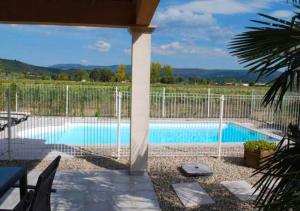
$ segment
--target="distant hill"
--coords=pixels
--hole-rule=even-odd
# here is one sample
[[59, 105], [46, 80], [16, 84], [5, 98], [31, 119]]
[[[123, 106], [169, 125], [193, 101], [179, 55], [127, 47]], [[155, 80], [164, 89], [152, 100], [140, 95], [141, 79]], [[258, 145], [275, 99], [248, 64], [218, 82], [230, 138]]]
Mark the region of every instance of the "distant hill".
[[[50, 68], [59, 69], [64, 71], [67, 72], [71, 72], [76, 71], [82, 69], [83, 69], [89, 72], [93, 70], [93, 69], [100, 68], [108, 68], [114, 70], [112, 71], [117, 71], [118, 65], [103, 66], [97, 65], [90, 65], [72, 64], [55, 64], [57, 65], [52, 65], [48, 67]], [[131, 70], [131, 66], [127, 66], [127, 71], [130, 72]]]
[[45, 67], [37, 66], [25, 63], [20, 61], [14, 60], [0, 59], [0, 71], [5, 72], [24, 73], [24, 72], [37, 73], [43, 74], [44, 73], [54, 72], [61, 71], [58, 69]]
[[[238, 81], [247, 82], [255, 82], [257, 78], [257, 74], [252, 73], [248, 73], [248, 71], [246, 70], [229, 70], [211, 69], [191, 68], [174, 68], [174, 75], [185, 78], [194, 77], [196, 77], [203, 78], [220, 82], [223, 82], [227, 80], [231, 80], [234, 79]], [[273, 75], [266, 78], [262, 78], [258, 81], [264, 83], [269, 82], [273, 80], [278, 77], [281, 73], [277, 72], [273, 74]]]
[[[47, 67], [36, 66], [19, 61], [15, 60], [0, 59], [0, 72], [24, 73], [25, 72], [35, 74], [55, 73], [64, 72], [69, 73], [73, 73], [80, 69], [84, 69], [90, 72], [92, 70], [96, 68], [109, 68], [116, 72], [118, 65], [104, 66], [92, 65], [70, 64], [58, 64]], [[191, 78], [189, 77], [207, 79], [216, 81], [221, 82], [233, 80], [245, 82], [255, 82], [257, 75], [252, 73], [250, 75], [247, 70], [228, 70], [212, 69], [190, 68], [174, 68], [174, 75], [186, 79]], [[280, 72], [278, 72], [267, 78], [262, 79], [258, 82], [268, 82], [279, 76]], [[130, 75], [131, 71], [131, 65], [127, 65], [127, 70]]]
[[73, 64], [58, 64], [54, 65], [48, 67], [50, 68], [58, 69], [63, 70], [77, 70], [79, 69], [92, 70], [96, 68], [98, 68], [107, 67], [105, 66], [89, 65]]

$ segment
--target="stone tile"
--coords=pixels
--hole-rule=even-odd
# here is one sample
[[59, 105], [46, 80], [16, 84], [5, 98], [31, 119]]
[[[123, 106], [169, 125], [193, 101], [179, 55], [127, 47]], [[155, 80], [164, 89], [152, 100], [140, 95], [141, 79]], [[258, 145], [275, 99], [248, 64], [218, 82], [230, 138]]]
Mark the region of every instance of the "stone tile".
[[129, 171], [127, 170], [114, 170], [110, 171], [113, 176], [119, 175], [128, 176], [129, 175]]
[[101, 204], [97, 203], [84, 203], [84, 211], [110, 211], [115, 210], [115, 205], [111, 202], [113, 201], [103, 201], [105, 202], [101, 202]]
[[150, 209], [153, 210], [160, 210], [159, 204], [158, 203], [156, 199], [153, 199], [145, 198], [141, 196], [137, 196], [129, 194], [125, 194], [121, 195], [113, 196], [113, 201], [118, 211], [119, 210], [133, 210], [131, 209], [140, 210]]
[[112, 182], [114, 183], [121, 184], [119, 183], [134, 184], [132, 185], [136, 184], [149, 183], [151, 180], [148, 178], [144, 176], [129, 176], [119, 175], [117, 176], [113, 176], [112, 178]]
[[149, 200], [147, 199], [153, 200], [157, 199], [157, 197], [154, 191], [140, 191], [132, 190], [132, 189], [126, 192], [113, 192], [112, 195], [113, 198], [125, 196], [129, 196], [134, 198], [135, 197], [139, 198], [141, 200]]
[[87, 210], [86, 208], [86, 204], [81, 202], [82, 201], [73, 202], [75, 201], [68, 201], [64, 199], [62, 199], [58, 201], [51, 201], [51, 209], [57, 211], [76, 211]]
[[186, 208], [190, 208], [197, 207], [201, 205], [213, 204], [214, 202], [213, 200], [206, 192], [198, 183], [178, 183], [172, 185], [177, 195], [182, 203]]
[[[148, 176], [130, 176], [127, 171], [119, 171], [102, 170], [98, 171], [57, 171], [53, 185], [57, 192], [51, 194], [51, 205], [53, 211], [64, 211], [70, 210], [74, 211], [91, 210], [99, 211], [120, 210], [160, 210], [159, 204], [151, 181]], [[19, 200], [19, 193], [18, 189], [13, 189], [5, 197], [0, 198], [0, 208], [12, 209]], [[38, 177], [41, 172], [33, 171], [28, 174], [28, 179], [29, 183], [35, 185]]]
[[113, 187], [112, 186], [112, 191], [118, 193], [118, 192], [122, 193], [132, 191], [150, 191], [154, 192], [154, 189], [152, 183], [148, 183], [150, 182], [146, 183], [115, 183]]
[[229, 191], [242, 201], [248, 201], [255, 200], [258, 195], [258, 192], [253, 195], [255, 188], [253, 188], [250, 184], [245, 181], [225, 181], [220, 183], [226, 187]]

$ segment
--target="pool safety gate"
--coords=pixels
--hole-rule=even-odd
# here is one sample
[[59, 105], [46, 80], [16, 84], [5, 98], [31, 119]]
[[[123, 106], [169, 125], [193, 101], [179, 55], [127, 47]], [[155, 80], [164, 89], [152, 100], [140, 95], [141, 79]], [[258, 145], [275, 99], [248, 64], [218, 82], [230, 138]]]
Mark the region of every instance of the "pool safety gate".
[[[0, 112], [4, 114], [21, 113], [30, 114], [30, 118], [12, 127], [0, 131], [0, 159], [35, 159], [50, 158], [58, 154], [66, 156], [84, 156], [95, 155], [119, 158], [129, 156], [129, 144], [122, 144], [121, 128], [125, 124], [130, 124], [130, 118], [131, 92], [122, 88], [93, 86], [61, 85], [29, 85], [19, 84], [9, 85], [1, 84], [0, 89]], [[150, 98], [150, 112], [151, 122], [165, 124], [171, 123], [176, 125], [179, 129], [185, 127], [193, 127], [193, 124], [181, 124], [185, 123], [200, 123], [205, 124], [215, 123], [220, 126], [216, 143], [188, 143], [193, 134], [188, 133], [180, 134], [182, 138], [187, 141], [183, 144], [166, 144], [160, 137], [160, 131], [156, 131], [158, 139], [154, 144], [149, 144], [149, 156], [238, 156], [243, 154], [243, 143], [222, 143], [222, 125], [226, 123], [233, 123], [274, 138], [279, 138], [286, 133], [289, 124], [299, 121], [300, 99], [298, 95], [285, 97], [281, 110], [276, 110], [272, 106], [265, 107], [261, 105], [263, 95], [226, 95], [214, 94], [208, 89], [206, 93], [198, 93], [170, 92], [163, 88], [152, 92]], [[66, 144], [58, 142], [74, 123], [83, 125], [84, 131], [80, 136], [82, 144], [72, 144], [72, 139]], [[96, 129], [90, 125], [104, 125]], [[0, 119], [0, 125], [6, 122]], [[229, 135], [234, 137], [234, 133]]]

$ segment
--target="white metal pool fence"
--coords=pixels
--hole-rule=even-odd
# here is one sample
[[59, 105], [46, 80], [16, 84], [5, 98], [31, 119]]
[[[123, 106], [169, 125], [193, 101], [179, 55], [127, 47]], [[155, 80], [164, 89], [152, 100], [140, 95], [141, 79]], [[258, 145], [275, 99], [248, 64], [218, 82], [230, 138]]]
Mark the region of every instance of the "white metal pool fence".
[[[9, 112], [14, 119], [16, 113], [27, 113], [31, 115], [28, 120], [0, 131], [0, 158], [4, 159], [9, 157], [13, 159], [39, 159], [54, 151], [68, 155], [76, 155], [81, 156], [90, 154], [119, 157], [128, 155], [129, 145], [122, 144], [121, 125], [130, 122], [130, 113], [131, 93], [127, 91], [122, 91], [117, 88], [81, 86], [35, 85], [15, 85], [13, 86], [3, 86], [0, 90], [0, 125], [6, 125]], [[165, 123], [176, 123], [178, 128], [183, 127], [183, 122], [203, 122], [213, 122], [219, 124], [218, 143], [196, 144], [188, 144], [189, 133], [181, 135], [187, 140], [187, 144], [164, 144], [163, 140], [157, 140], [155, 145], [149, 145], [149, 156], [197, 156], [201, 155], [224, 156], [234, 156], [243, 153], [241, 144], [234, 143], [230, 144], [222, 143], [222, 123], [231, 122], [271, 136], [281, 136], [285, 134], [289, 123], [295, 123], [299, 121], [300, 101], [300, 96], [289, 96], [284, 99], [282, 109], [276, 111], [271, 107], [262, 106], [263, 95], [223, 95], [211, 94], [208, 89], [207, 94], [199, 93], [185, 93], [167, 92], [163, 89], [159, 91], [151, 92], [151, 121]], [[77, 145], [71, 143], [63, 144], [58, 141], [67, 131], [71, 123], [81, 123], [85, 129], [82, 135], [83, 144]], [[90, 129], [90, 124], [97, 125], [106, 125], [96, 131]], [[51, 135], [46, 135], [51, 131], [56, 131]]]

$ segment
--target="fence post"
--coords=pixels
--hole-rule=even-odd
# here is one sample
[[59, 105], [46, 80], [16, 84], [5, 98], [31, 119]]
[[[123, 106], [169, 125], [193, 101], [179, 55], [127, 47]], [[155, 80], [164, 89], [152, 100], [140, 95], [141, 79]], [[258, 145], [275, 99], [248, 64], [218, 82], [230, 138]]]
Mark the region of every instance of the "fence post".
[[15, 94], [15, 112], [18, 112], [18, 96], [17, 89], [16, 87]]
[[253, 106], [254, 102], [254, 91], [252, 88], [251, 95], [251, 100], [250, 104], [251, 102], [250, 107], [250, 120], [252, 117], [253, 110], [254, 104]]
[[208, 88], [207, 99], [207, 105], [208, 103], [207, 107], [208, 105], [208, 111], [207, 109], [208, 113], [207, 116], [209, 119], [210, 115], [210, 100], [211, 92], [210, 88]]
[[224, 95], [221, 95], [220, 100], [220, 113], [219, 126], [219, 130], [218, 145], [218, 156], [219, 160], [221, 158], [222, 142], [222, 135], [223, 121], [224, 105]]
[[164, 119], [165, 115], [165, 88], [163, 88], [162, 97], [162, 116]]
[[11, 122], [12, 124], [11, 119], [11, 90], [9, 87], [8, 91], [7, 100], [7, 107], [8, 121], [7, 125], [8, 129], [8, 155], [9, 161], [12, 161], [11, 148]]
[[115, 116], [118, 117], [118, 96], [119, 90], [118, 92], [118, 87], [115, 87]]
[[122, 93], [120, 92], [118, 92], [117, 96], [118, 102], [117, 100], [118, 113], [117, 118], [118, 116], [117, 129], [117, 159], [121, 158], [120, 157], [121, 146], [120, 139], [120, 134], [121, 120], [122, 110], [121, 112], [122, 106]]
[[69, 85], [67, 85], [66, 88], [66, 106], [65, 110], [66, 112], [66, 116], [68, 116], [68, 112], [69, 102]]

